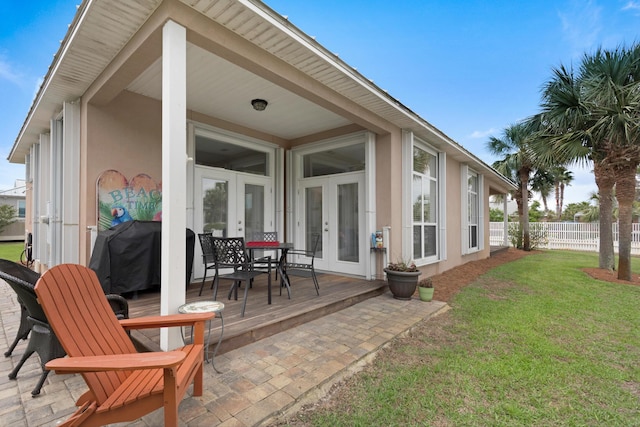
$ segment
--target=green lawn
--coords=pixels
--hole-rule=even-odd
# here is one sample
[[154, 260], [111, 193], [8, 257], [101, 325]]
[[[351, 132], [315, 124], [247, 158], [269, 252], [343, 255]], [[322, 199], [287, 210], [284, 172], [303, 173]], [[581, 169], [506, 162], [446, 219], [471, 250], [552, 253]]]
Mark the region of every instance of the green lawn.
[[[371, 366], [349, 380], [328, 403], [313, 411], [299, 413], [290, 423], [297, 425], [332, 426], [617, 426], [640, 426], [640, 287], [595, 281], [580, 269], [597, 266], [597, 254], [549, 251], [532, 255], [494, 269], [463, 290], [452, 302], [453, 310], [421, 325], [407, 338], [398, 340], [389, 348], [384, 350]], [[640, 271], [640, 260], [634, 258], [633, 271]]]
[[20, 261], [20, 256], [24, 248], [24, 242], [0, 242], [0, 258], [18, 262]]

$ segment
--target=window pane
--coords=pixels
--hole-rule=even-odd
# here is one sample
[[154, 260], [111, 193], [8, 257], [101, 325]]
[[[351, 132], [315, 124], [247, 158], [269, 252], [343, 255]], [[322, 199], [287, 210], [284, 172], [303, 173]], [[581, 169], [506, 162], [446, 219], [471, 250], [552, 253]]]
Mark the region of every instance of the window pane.
[[321, 235], [316, 254], [317, 258], [321, 258], [323, 241], [322, 240], [322, 223], [323, 201], [322, 187], [308, 187], [305, 191], [305, 204], [306, 208], [305, 213], [305, 238], [306, 244], [305, 249], [309, 251], [313, 250], [313, 246], [315, 242], [316, 235]]
[[470, 237], [469, 235], [470, 248], [474, 248], [478, 246], [478, 227], [474, 225], [469, 227]]
[[414, 225], [413, 230], [413, 259], [419, 259], [423, 257], [422, 252], [422, 227], [419, 225]]
[[424, 222], [429, 223], [433, 223], [437, 221], [437, 213], [436, 185], [436, 181], [429, 180], [428, 184], [424, 187], [429, 189], [425, 196], [424, 215]]
[[196, 138], [196, 164], [205, 166], [214, 167], [265, 176], [269, 176], [268, 169], [268, 154], [264, 152], [259, 151], [239, 145], [229, 143], [198, 135]]
[[26, 210], [26, 201], [22, 200], [19, 200], [18, 203], [18, 217], [21, 218], [25, 218]]
[[437, 251], [436, 232], [436, 226], [425, 226], [424, 231], [424, 257], [432, 256], [436, 255]]
[[359, 262], [359, 236], [358, 193], [358, 184], [356, 183], [338, 185], [338, 220], [339, 242], [338, 259], [342, 261], [353, 262]]
[[329, 175], [357, 171], [361, 171], [365, 169], [365, 145], [362, 143], [311, 154], [303, 156], [304, 177], [312, 177]]
[[245, 187], [245, 236], [249, 239], [258, 232], [264, 232], [264, 222], [265, 208], [264, 204], [265, 196], [264, 186], [260, 185], [246, 184]]
[[414, 175], [413, 180], [412, 192], [413, 208], [413, 222], [422, 222], [422, 209], [423, 205], [422, 184], [422, 179], [419, 175]]
[[431, 154], [419, 148], [414, 147], [413, 156], [413, 171], [432, 177], [436, 177], [436, 158]]
[[216, 236], [227, 237], [227, 218], [228, 196], [228, 182], [219, 180], [205, 178], [202, 182], [203, 193], [203, 215], [204, 223], [203, 232], [211, 232]]

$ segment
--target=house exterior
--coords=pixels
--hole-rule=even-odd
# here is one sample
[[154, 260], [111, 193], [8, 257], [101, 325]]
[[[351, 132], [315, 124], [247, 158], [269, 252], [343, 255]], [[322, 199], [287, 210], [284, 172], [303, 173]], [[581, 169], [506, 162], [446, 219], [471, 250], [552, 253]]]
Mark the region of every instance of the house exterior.
[[25, 180], [16, 180], [13, 188], [6, 190], [0, 190], [0, 205], [7, 205], [11, 206], [15, 209], [16, 215], [15, 222], [9, 225], [0, 232], [0, 241], [22, 241], [26, 239], [25, 230], [26, 202], [26, 184]]
[[[89, 263], [95, 233], [109, 224], [108, 214], [129, 207], [138, 209], [144, 219], [162, 219], [162, 312], [176, 312], [185, 292], [168, 286], [184, 277], [185, 264], [176, 254], [184, 253], [184, 227], [250, 239], [252, 232], [276, 230], [281, 238], [303, 248], [312, 243], [314, 234], [321, 234], [321, 249], [316, 257], [316, 269], [370, 279], [383, 277], [384, 263], [397, 258], [414, 259], [426, 275], [436, 274], [466, 262], [489, 257], [489, 196], [514, 190], [514, 184], [355, 70], [259, 0], [84, 0], [74, 18], [11, 151], [9, 161], [27, 164], [27, 231], [33, 233], [34, 258], [43, 269], [64, 262]], [[372, 235], [381, 234], [383, 249], [372, 250]], [[193, 277], [202, 277], [203, 266], [196, 260]]]

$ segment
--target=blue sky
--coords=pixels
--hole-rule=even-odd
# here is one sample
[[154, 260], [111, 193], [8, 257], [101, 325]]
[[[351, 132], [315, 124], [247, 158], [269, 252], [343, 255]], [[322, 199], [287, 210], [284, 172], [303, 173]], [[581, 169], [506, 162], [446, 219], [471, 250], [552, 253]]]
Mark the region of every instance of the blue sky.
[[[399, 0], [267, 0], [267, 4], [326, 47], [394, 97], [487, 163], [497, 160], [485, 149], [489, 135], [500, 136], [502, 129], [539, 111], [540, 89], [549, 77], [553, 66], [578, 64], [582, 55], [598, 47], [611, 48], [640, 41], [640, 0], [580, 0], [493, 1]], [[10, 165], [6, 160], [40, 83], [75, 13], [77, 0], [57, 0], [24, 2], [3, 0], [0, 7], [4, 22], [0, 29], [0, 100], [3, 112], [0, 116], [0, 189], [12, 188], [14, 180], [24, 177], [24, 165]], [[575, 181], [565, 191], [565, 203], [584, 201], [596, 187], [589, 169], [574, 169]]]

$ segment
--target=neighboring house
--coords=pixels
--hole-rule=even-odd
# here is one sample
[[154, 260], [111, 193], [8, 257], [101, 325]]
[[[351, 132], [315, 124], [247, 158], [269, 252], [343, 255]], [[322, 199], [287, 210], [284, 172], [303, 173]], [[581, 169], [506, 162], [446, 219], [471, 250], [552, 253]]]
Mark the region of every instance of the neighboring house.
[[[302, 248], [309, 245], [314, 234], [322, 235], [322, 244], [316, 260], [316, 269], [368, 278], [382, 277], [383, 262], [397, 258], [414, 259], [426, 275], [436, 274], [466, 262], [489, 257], [489, 196], [513, 191], [514, 184], [373, 83], [259, 0], [83, 0], [11, 150], [9, 161], [24, 164], [33, 187], [27, 212], [34, 238], [34, 258], [45, 267], [65, 262], [89, 263], [93, 231], [100, 227], [107, 212], [127, 214], [116, 204], [141, 193], [145, 201], [153, 198], [153, 217], [162, 219], [162, 279], [164, 296], [162, 309], [173, 313], [185, 296], [179, 287], [164, 284], [184, 282], [185, 260], [175, 254], [184, 253], [184, 228], [189, 227], [197, 233], [207, 230], [229, 236], [250, 236], [253, 231], [276, 230], [281, 238]], [[372, 233], [384, 231], [384, 251], [371, 251]], [[202, 264], [195, 262], [194, 277], [202, 276]], [[147, 206], [146, 202], [128, 200], [128, 206]], [[140, 184], [136, 177], [142, 173], [146, 184]]]
[[17, 216], [16, 221], [5, 228], [0, 233], [0, 241], [25, 241], [25, 233], [26, 193], [26, 184], [25, 180], [16, 180], [14, 184], [14, 188], [6, 190], [0, 190], [0, 205], [9, 205], [14, 207]]

